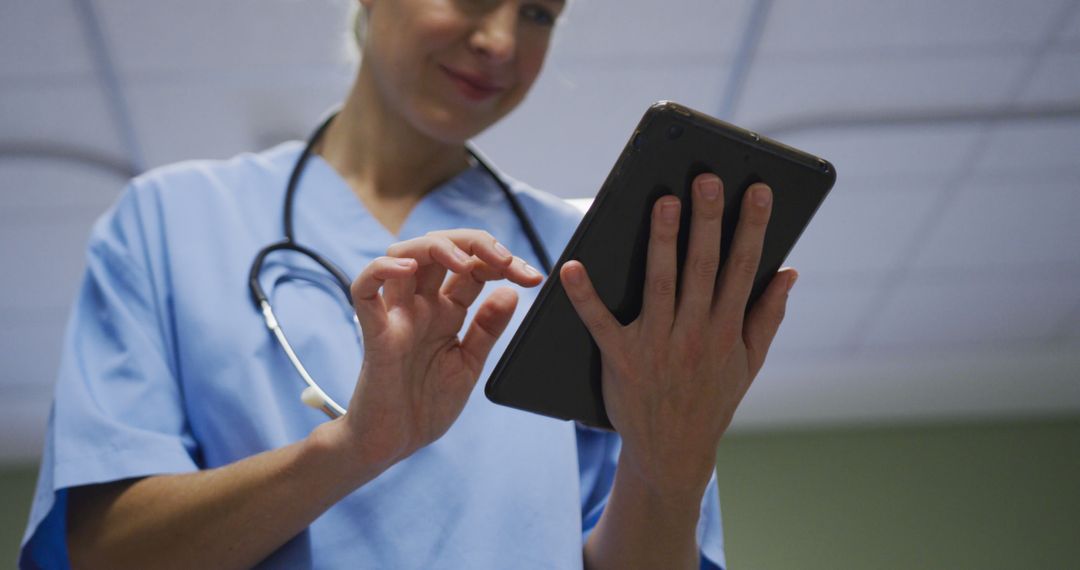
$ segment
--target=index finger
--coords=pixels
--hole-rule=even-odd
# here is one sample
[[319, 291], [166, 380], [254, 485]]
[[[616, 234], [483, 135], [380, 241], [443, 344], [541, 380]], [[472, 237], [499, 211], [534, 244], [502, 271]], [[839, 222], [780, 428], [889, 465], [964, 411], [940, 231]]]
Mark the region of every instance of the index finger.
[[544, 278], [540, 271], [529, 265], [520, 257], [515, 256], [511, 251], [487, 231], [472, 229], [435, 230], [430, 235], [446, 237], [458, 247], [482, 260], [486, 267], [496, 270], [502, 270], [504, 277], [520, 285], [532, 287], [537, 284]]
[[471, 255], [474, 255], [489, 265], [499, 268], [508, 267], [513, 260], [513, 256], [507, 248], [497, 241], [495, 237], [487, 231], [474, 229], [454, 229], [450, 230], [441, 230], [429, 232], [428, 236], [447, 238], [458, 247]]

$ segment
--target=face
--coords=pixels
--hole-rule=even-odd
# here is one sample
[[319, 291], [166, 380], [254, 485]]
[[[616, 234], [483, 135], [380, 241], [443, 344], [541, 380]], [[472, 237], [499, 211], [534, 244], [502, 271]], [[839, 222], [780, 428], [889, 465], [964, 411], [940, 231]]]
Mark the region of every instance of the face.
[[374, 90], [384, 106], [400, 114], [418, 130], [435, 139], [450, 143], [460, 143], [482, 131], [507, 114], [521, 102], [541, 70], [555, 21], [564, 6], [564, 0], [360, 0], [367, 10], [368, 18], [362, 65], [370, 68], [364, 72], [374, 83]]

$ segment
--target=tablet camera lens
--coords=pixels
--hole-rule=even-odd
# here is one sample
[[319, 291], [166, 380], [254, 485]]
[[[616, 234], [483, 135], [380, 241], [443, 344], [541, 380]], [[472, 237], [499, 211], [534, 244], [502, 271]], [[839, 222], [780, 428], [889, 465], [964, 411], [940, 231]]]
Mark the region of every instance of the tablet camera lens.
[[673, 140], [677, 139], [682, 136], [684, 130], [682, 126], [677, 124], [672, 124], [667, 130], [667, 137], [669, 140]]
[[818, 160], [819, 168], [823, 173], [828, 173], [830, 169], [829, 168], [829, 164], [823, 160]]
[[632, 143], [633, 148], [640, 151], [644, 146], [646, 141], [644, 135], [638, 132], [633, 138]]

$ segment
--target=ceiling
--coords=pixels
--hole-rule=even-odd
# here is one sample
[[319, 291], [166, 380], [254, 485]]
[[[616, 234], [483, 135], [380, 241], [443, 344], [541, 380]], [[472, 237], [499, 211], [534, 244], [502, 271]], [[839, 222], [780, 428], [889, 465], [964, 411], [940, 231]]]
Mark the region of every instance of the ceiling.
[[[546, 69], [527, 101], [505, 121], [478, 139], [478, 145], [510, 175], [569, 199], [594, 196], [642, 111], [654, 100], [673, 99], [830, 159], [840, 180], [789, 260], [802, 274], [769, 361], [736, 418], [735, 429], [746, 431], [824, 425], [1080, 414], [1080, 0], [817, 0], [575, 0], [557, 35]], [[347, 90], [355, 69], [347, 31], [350, 0], [159, 0], [151, 3], [80, 0], [5, 0], [0, 6], [0, 399], [0, 460], [25, 460], [39, 454], [64, 324], [82, 268], [83, 249], [91, 222], [114, 200], [129, 173], [188, 158], [222, 158], [304, 135]]]

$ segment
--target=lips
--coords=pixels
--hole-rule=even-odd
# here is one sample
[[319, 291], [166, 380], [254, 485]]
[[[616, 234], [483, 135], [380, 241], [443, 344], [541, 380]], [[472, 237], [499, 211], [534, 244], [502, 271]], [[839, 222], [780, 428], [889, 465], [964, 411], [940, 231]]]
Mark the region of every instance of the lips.
[[471, 100], [480, 101], [490, 98], [507, 89], [488, 76], [469, 72], [444, 65], [439, 65], [442, 70], [458, 88], [461, 93]]

